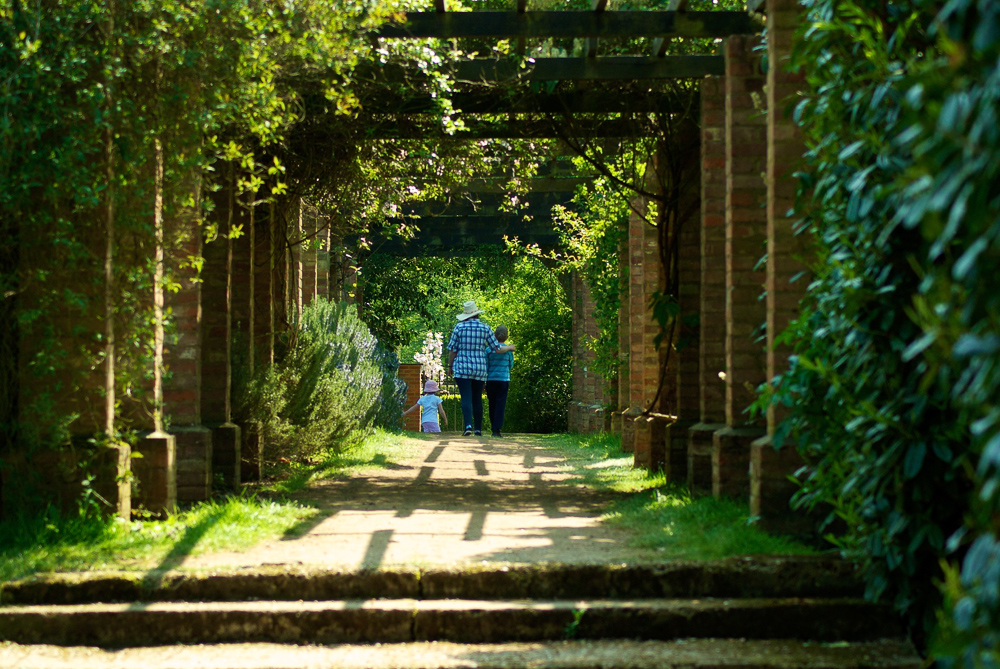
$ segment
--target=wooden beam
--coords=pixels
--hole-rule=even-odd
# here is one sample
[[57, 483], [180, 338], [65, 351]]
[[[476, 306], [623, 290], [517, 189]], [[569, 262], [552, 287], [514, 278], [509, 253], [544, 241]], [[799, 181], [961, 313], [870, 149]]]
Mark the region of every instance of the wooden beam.
[[445, 0], [434, 0], [435, 13], [441, 14], [446, 12]]
[[374, 31], [377, 37], [396, 38], [492, 38], [501, 39], [522, 37], [531, 38], [561, 37], [578, 38], [594, 36], [599, 37], [722, 37], [759, 32], [759, 28], [745, 11], [695, 11], [681, 12], [659, 11], [621, 11], [609, 12], [571, 11], [504, 12], [478, 11], [474, 12], [406, 12], [404, 24], [386, 24]]
[[[452, 95], [453, 106], [462, 114], [504, 114], [512, 112], [519, 114], [605, 114], [624, 113], [641, 110], [651, 112], [671, 112], [689, 105], [689, 97], [671, 92], [611, 92], [604, 90], [578, 90], [561, 93], [525, 93], [509, 97], [488, 92], [460, 93]], [[371, 114], [436, 114], [440, 108], [430, 96], [404, 96], [384, 94], [377, 98], [361, 100], [362, 111]], [[323, 98], [316, 101], [318, 106], [327, 105], [327, 101]]]
[[557, 138], [564, 134], [585, 137], [631, 137], [637, 133], [636, 125], [629, 119], [606, 119], [594, 118], [576, 119], [570, 127], [565, 126], [558, 118], [553, 123], [546, 119], [531, 119], [517, 118], [512, 121], [485, 121], [474, 117], [464, 119], [467, 130], [453, 135], [446, 135], [440, 123], [432, 120], [418, 122], [411, 118], [374, 118], [367, 124], [364, 136], [359, 136], [357, 140], [425, 139], [430, 138], [468, 140], [499, 138], [518, 139], [534, 139]]
[[543, 58], [533, 59], [526, 68], [521, 68], [519, 62], [506, 60], [473, 60], [459, 63], [454, 71], [457, 79], [467, 81], [498, 81], [518, 79], [531, 81], [604, 80], [626, 80], [700, 78], [705, 76], [726, 74], [722, 56], [667, 56], [659, 58], [635, 56], [587, 58]]

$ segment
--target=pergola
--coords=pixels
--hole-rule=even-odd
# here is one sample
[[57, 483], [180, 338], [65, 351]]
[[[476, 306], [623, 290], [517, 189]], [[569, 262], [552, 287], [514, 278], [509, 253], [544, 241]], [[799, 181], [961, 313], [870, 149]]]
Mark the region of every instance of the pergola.
[[[456, 83], [453, 105], [469, 130], [461, 135], [473, 139], [489, 137], [530, 139], [559, 136], [571, 123], [573, 132], [590, 137], [622, 137], [635, 132], [630, 113], [668, 113], [697, 104], [697, 94], [683, 93], [663, 84], [726, 73], [722, 55], [669, 55], [671, 41], [681, 38], [719, 39], [732, 35], [760, 32], [764, 17], [757, 12], [759, 2], [751, 2], [744, 11], [688, 11], [687, 0], [674, 0], [667, 10], [611, 11], [606, 0], [593, 0], [592, 11], [529, 11], [526, 0], [518, 0], [514, 11], [447, 12], [444, 0], [435, 0], [435, 11], [406, 12], [402, 22], [385, 25], [370, 35], [372, 39], [439, 39], [513, 42], [508, 58], [479, 58], [457, 61], [448, 67]], [[482, 208], [454, 206], [421, 213], [420, 234], [407, 245], [397, 239], [377, 241], [381, 252], [413, 253], [418, 247], [433, 253], [452, 252], [468, 245], [501, 244], [504, 236], [514, 236], [551, 248], [557, 241], [545, 215], [553, 204], [568, 204], [579, 180], [544, 177], [532, 191], [538, 194], [528, 217]], [[430, 115], [438, 110], [433, 99], [387, 94], [366, 102], [365, 112], [394, 118], [395, 122], [382, 125], [374, 136], [381, 138], [424, 138], [440, 131]], [[578, 55], [555, 57], [529, 57], [529, 40], [562, 39], [579, 40]], [[626, 39], [634, 49], [637, 37], [646, 46], [642, 53], [623, 55], [621, 45]]]

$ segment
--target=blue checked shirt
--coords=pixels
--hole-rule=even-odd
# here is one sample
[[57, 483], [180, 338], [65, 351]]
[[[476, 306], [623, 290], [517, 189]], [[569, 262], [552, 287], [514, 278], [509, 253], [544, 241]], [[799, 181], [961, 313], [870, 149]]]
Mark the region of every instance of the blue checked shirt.
[[470, 318], [457, 324], [453, 330], [447, 349], [457, 353], [453, 365], [453, 376], [457, 378], [465, 378], [485, 381], [487, 377], [486, 349], [497, 351], [501, 346], [490, 327], [477, 318]]

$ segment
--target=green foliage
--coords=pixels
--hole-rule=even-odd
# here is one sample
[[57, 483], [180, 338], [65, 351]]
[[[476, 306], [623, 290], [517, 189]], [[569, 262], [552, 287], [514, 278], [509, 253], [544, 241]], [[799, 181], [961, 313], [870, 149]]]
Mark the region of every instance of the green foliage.
[[405, 389], [396, 376], [398, 364], [394, 356], [385, 352], [351, 305], [318, 299], [304, 308], [301, 317], [287, 336], [286, 351], [274, 365], [261, 368], [238, 397], [234, 409], [247, 424], [256, 424], [264, 441], [265, 459], [272, 462], [280, 458], [310, 459], [324, 450], [341, 446], [358, 430], [364, 431], [376, 426], [398, 426]]
[[944, 665], [989, 666], [1000, 616], [995, 577], [986, 567], [995, 549], [1000, 479], [1000, 287], [995, 269], [1000, 258], [1000, 173], [1000, 136], [996, 122], [998, 69], [997, 9], [988, 3], [952, 2], [942, 14], [930, 3], [810, 0], [795, 59], [809, 86], [794, 112], [809, 144], [797, 210], [814, 239], [813, 278], [798, 320], [780, 338], [794, 347], [790, 369], [780, 380], [771, 400], [789, 406], [789, 417], [778, 427], [775, 440], [794, 443], [810, 463], [800, 473], [798, 504], [829, 511], [830, 538], [863, 567], [870, 598], [888, 600], [908, 618], [918, 642], [940, 621], [945, 642], [938, 658]]
[[549, 432], [565, 429], [566, 409], [570, 396], [570, 337], [571, 315], [565, 293], [555, 274], [537, 259], [514, 259], [495, 249], [484, 249], [471, 258], [397, 258], [375, 255], [364, 265], [366, 316], [372, 323], [373, 330], [388, 341], [399, 342], [403, 361], [411, 359], [426, 332], [442, 332], [446, 346], [462, 303], [469, 299], [475, 300], [483, 312], [482, 320], [492, 326], [507, 325], [511, 342], [517, 346], [505, 421], [505, 432]]

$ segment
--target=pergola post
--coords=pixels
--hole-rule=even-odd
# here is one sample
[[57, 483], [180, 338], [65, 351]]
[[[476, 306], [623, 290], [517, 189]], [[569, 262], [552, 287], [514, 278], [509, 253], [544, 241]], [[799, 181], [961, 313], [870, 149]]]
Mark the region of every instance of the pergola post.
[[760, 298], [766, 275], [758, 263], [765, 252], [767, 190], [763, 175], [766, 168], [766, 119], [762, 112], [764, 79], [759, 66], [759, 58], [753, 50], [760, 38], [735, 35], [726, 41], [726, 228], [725, 244], [726, 308], [725, 393], [726, 427], [714, 433], [712, 462], [713, 478], [712, 491], [715, 496], [749, 497], [748, 472], [752, 442], [764, 434], [764, 428], [747, 414], [747, 409], [756, 398], [756, 389], [766, 380], [765, 355], [759, 339], [761, 327], [766, 321], [766, 305]]

